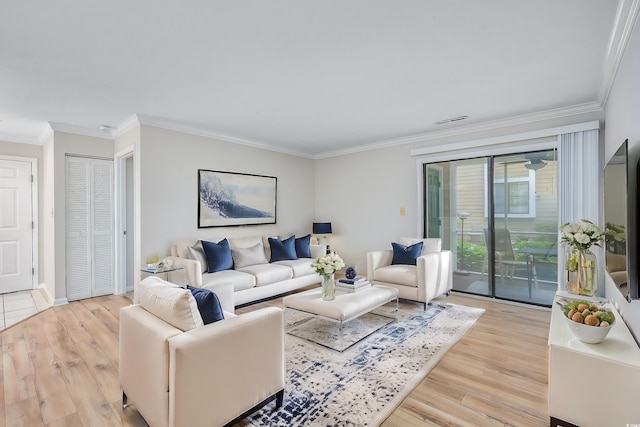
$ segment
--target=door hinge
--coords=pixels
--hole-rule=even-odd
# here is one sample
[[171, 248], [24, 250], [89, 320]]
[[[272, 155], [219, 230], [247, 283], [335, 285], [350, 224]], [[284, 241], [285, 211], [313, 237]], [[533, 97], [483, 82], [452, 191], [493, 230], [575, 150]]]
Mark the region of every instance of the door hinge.
[[32, 275], [35, 275], [35, 268], [32, 267]]
[[34, 181], [34, 175], [31, 175], [31, 183], [35, 182]]
[[32, 229], [35, 229], [35, 223], [36, 222], [32, 221]]

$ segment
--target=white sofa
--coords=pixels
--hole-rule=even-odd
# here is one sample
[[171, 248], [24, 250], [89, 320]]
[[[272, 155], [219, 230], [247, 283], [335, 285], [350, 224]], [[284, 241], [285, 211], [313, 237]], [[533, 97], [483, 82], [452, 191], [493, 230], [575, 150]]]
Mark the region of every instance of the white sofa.
[[200, 241], [188, 243], [183, 242], [172, 246], [170, 260], [177, 266], [185, 268], [189, 285], [200, 288], [208, 289], [218, 293], [218, 285], [233, 283], [233, 295], [235, 307], [278, 295], [321, 282], [321, 278], [310, 265], [313, 260], [324, 255], [326, 251], [326, 245], [310, 245], [311, 258], [301, 258], [293, 260], [270, 262], [271, 254], [268, 238], [258, 236], [254, 237], [228, 238], [229, 245], [234, 253], [234, 262], [236, 256], [235, 251], [249, 250], [261, 244], [264, 254], [263, 263], [237, 267], [238, 263], [234, 269], [208, 273], [205, 264], [206, 260], [199, 259], [189, 247], [198, 249]]
[[[141, 303], [122, 308], [120, 312], [119, 353], [120, 370], [119, 375], [123, 396], [123, 410], [132, 403], [151, 427], [210, 426], [223, 426], [245, 416], [274, 399], [277, 407], [281, 406], [284, 394], [284, 322], [282, 309], [275, 307], [269, 307], [237, 316], [225, 310], [223, 320], [204, 325], [194, 298], [189, 291], [155, 277], [148, 277], [137, 285], [134, 300]], [[227, 307], [230, 301], [221, 301]]]
[[452, 288], [452, 251], [441, 249], [441, 240], [434, 238], [420, 239], [408, 237], [399, 237], [397, 243], [407, 246], [423, 241], [422, 254], [416, 258], [416, 265], [392, 264], [393, 256], [393, 249], [371, 252], [367, 253], [367, 273], [369, 281], [376, 284], [395, 287], [398, 291], [399, 298], [407, 299], [422, 302], [425, 306], [433, 299], [441, 295], [449, 293]]

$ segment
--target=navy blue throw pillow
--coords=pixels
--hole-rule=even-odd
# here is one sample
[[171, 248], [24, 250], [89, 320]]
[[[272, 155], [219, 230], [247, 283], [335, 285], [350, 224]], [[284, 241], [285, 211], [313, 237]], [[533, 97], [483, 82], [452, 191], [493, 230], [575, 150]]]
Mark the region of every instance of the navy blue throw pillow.
[[195, 299], [204, 324], [212, 323], [224, 319], [224, 316], [222, 308], [218, 298], [216, 294], [209, 290], [187, 286], [188, 290], [191, 292]]
[[416, 265], [416, 259], [420, 256], [423, 246], [423, 242], [419, 242], [408, 247], [397, 243], [392, 243], [393, 255], [392, 264]]
[[310, 245], [310, 240], [311, 236], [310, 234], [303, 237], [297, 238], [295, 240], [295, 248], [296, 254], [298, 258], [311, 258]]
[[271, 250], [271, 258], [270, 262], [280, 261], [285, 260], [295, 260], [299, 258], [296, 254], [295, 241], [295, 235], [293, 235], [287, 239], [283, 240], [272, 238], [268, 238]]
[[226, 238], [217, 243], [210, 242], [202, 240], [202, 243], [208, 265], [208, 273], [212, 273], [220, 271], [233, 269], [233, 260], [229, 244]]

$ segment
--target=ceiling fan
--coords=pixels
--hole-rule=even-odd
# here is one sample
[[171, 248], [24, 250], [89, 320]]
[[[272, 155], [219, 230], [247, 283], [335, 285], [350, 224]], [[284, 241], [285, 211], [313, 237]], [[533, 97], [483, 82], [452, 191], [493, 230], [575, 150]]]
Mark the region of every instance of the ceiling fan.
[[[545, 167], [547, 163], [542, 160], [555, 160], [555, 150], [552, 151], [542, 152], [527, 153], [523, 156], [530, 162], [524, 164], [525, 168], [536, 171]], [[551, 154], [551, 158], [549, 157]]]

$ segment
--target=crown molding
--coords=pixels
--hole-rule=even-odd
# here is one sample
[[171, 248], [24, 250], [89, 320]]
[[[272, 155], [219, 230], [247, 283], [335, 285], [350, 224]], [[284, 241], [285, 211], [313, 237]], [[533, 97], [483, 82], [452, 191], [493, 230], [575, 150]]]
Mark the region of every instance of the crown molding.
[[323, 153], [314, 157], [318, 159], [333, 157], [378, 149], [423, 142], [446, 138], [461, 136], [514, 126], [519, 126], [554, 119], [574, 116], [584, 114], [603, 111], [603, 109], [599, 103], [595, 102], [589, 102], [561, 108], [552, 109], [540, 112], [514, 116], [509, 118], [496, 120], [452, 128], [440, 131], [428, 132], [411, 136], [372, 143], [346, 149]]
[[620, 0], [615, 19], [603, 66], [603, 75], [598, 94], [598, 104], [605, 106], [614, 83], [616, 75], [622, 60], [632, 33], [640, 12], [640, 0]]
[[61, 132], [79, 135], [92, 137], [111, 140], [113, 141], [114, 139], [112, 135], [113, 130], [109, 131], [103, 131], [96, 129], [87, 128], [78, 126], [55, 122], [49, 122], [49, 125], [54, 132]]
[[113, 130], [112, 134], [114, 139], [118, 138], [140, 124], [140, 121], [137, 114], [133, 114], [121, 123]]
[[13, 134], [4, 133], [0, 133], [0, 141], [15, 143], [25, 144], [38, 145], [42, 145], [39, 139], [35, 139], [31, 137], [26, 137]]
[[294, 156], [313, 159], [313, 157], [307, 153], [287, 149], [263, 142], [254, 140], [217, 133], [203, 128], [186, 124], [145, 115], [137, 114], [136, 116], [139, 124], [160, 128], [218, 140], [225, 142], [234, 143]]
[[38, 139], [40, 145], [44, 145], [45, 142], [53, 135], [54, 131], [50, 124], [48, 123], [47, 123], [40, 136]]

